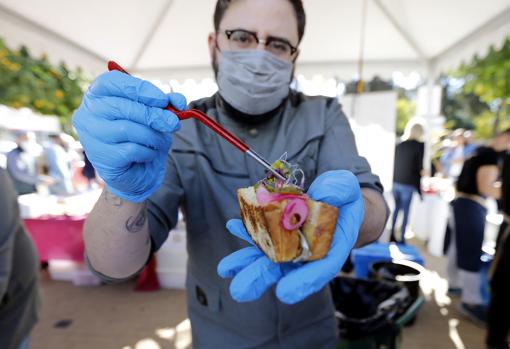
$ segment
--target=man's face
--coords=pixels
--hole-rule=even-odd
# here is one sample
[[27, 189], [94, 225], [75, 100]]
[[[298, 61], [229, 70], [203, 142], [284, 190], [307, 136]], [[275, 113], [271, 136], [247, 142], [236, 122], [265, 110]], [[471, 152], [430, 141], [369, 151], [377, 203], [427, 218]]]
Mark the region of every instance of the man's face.
[[[230, 48], [228, 39], [225, 34], [225, 30], [230, 30], [241, 29], [255, 33], [259, 39], [278, 38], [285, 40], [295, 47], [297, 47], [299, 40], [297, 26], [297, 21], [294, 9], [288, 0], [234, 0], [226, 11], [220, 23], [218, 33], [211, 33], [208, 38], [211, 60], [216, 74], [217, 72], [217, 54], [216, 43], [221, 51], [228, 51]], [[265, 49], [264, 45], [260, 44], [257, 49]], [[288, 59], [293, 60], [297, 54], [296, 53]]]

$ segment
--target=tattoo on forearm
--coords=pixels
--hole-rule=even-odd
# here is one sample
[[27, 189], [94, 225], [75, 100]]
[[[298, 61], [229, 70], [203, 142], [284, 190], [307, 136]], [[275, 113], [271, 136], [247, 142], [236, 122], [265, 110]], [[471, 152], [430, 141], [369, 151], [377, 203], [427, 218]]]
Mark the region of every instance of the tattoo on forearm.
[[121, 207], [123, 204], [123, 200], [120, 198], [112, 194], [107, 190], [105, 188], [104, 193], [104, 197], [105, 201], [112, 205], [116, 207]]
[[140, 210], [136, 216], [132, 216], [128, 218], [125, 224], [125, 227], [128, 232], [135, 233], [140, 232], [143, 228], [145, 224], [147, 216], [146, 209], [147, 205], [144, 201]]

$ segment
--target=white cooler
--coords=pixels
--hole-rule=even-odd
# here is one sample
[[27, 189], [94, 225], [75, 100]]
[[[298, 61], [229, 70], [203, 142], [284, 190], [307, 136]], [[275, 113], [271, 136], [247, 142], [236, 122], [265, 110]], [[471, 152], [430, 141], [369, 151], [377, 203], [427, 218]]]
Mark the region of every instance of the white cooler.
[[184, 289], [185, 286], [187, 258], [186, 241], [186, 231], [179, 226], [177, 229], [170, 231], [168, 238], [161, 247], [156, 254], [157, 265], [156, 270], [161, 287], [169, 289]]
[[91, 272], [84, 263], [66, 260], [49, 260], [48, 263], [49, 274], [51, 279], [57, 281], [68, 281], [72, 282], [76, 286], [97, 286], [101, 284], [101, 280], [93, 274]]
[[428, 223], [427, 228], [429, 233], [427, 246], [428, 250], [431, 255], [439, 257], [443, 256], [444, 242], [449, 213], [449, 202], [438, 195], [431, 195], [427, 201], [428, 211]]

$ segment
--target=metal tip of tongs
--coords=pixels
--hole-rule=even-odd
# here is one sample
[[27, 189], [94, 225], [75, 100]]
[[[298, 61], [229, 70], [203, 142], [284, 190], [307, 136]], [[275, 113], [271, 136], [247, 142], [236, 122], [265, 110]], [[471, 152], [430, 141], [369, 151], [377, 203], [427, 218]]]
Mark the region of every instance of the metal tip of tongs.
[[265, 167], [276, 177], [285, 182], [287, 181], [287, 178], [283, 175], [277, 171], [263, 158], [251, 149], [246, 151], [246, 153], [252, 157]]

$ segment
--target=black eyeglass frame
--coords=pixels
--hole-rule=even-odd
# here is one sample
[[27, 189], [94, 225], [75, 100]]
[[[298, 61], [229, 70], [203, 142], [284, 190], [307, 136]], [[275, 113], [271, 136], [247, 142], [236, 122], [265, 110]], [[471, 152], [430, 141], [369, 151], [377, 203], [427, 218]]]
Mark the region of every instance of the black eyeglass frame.
[[266, 39], [260, 39], [255, 32], [250, 31], [243, 29], [234, 29], [230, 30], [224, 30], [224, 34], [225, 34], [228, 40], [230, 40], [230, 38], [234, 32], [243, 32], [252, 36], [256, 40], [257, 44], [263, 43], [261, 44], [263, 44], [267, 47], [270, 43], [276, 41], [289, 46], [290, 50], [290, 57], [291, 57], [298, 51], [298, 47], [292, 45], [288, 40], [281, 38], [272, 37], [270, 36]]

